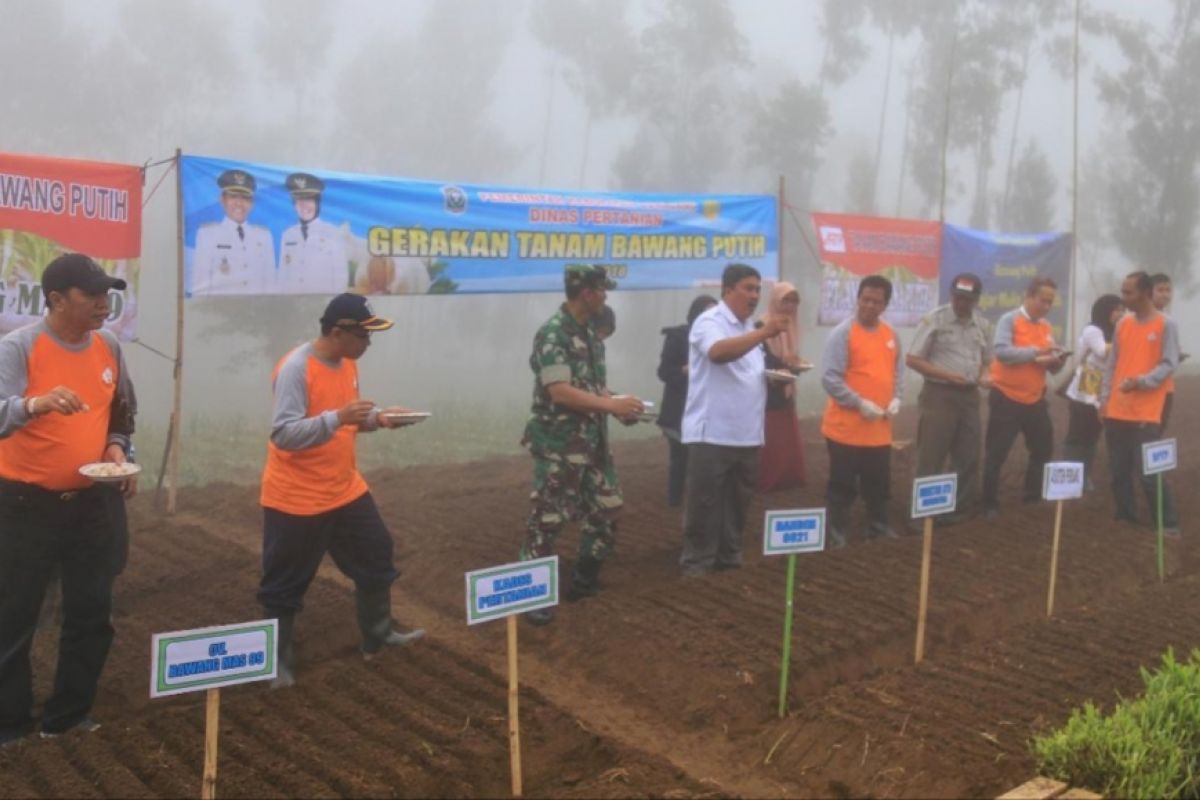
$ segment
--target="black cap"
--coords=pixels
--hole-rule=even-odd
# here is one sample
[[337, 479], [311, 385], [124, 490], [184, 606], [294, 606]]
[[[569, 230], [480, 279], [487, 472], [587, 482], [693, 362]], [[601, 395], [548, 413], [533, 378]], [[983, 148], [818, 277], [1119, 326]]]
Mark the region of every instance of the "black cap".
[[72, 287], [80, 288], [87, 295], [97, 295], [106, 293], [111, 289], [126, 290], [126, 281], [110, 276], [90, 257], [77, 253], [68, 253], [60, 256], [47, 265], [42, 275], [41, 284], [44, 296], [48, 300], [51, 292], [65, 293]]
[[292, 173], [286, 179], [285, 184], [287, 191], [291, 193], [294, 198], [304, 198], [315, 197], [321, 194], [325, 187], [322, 179], [307, 173]]
[[982, 281], [978, 276], [972, 273], [961, 273], [955, 277], [951, 283], [951, 288], [952, 292], [977, 297], [981, 294], [982, 288]]
[[218, 186], [225, 192], [252, 197], [256, 190], [256, 181], [252, 175], [240, 169], [231, 169], [223, 172], [217, 179]]
[[351, 293], [344, 293], [332, 298], [319, 322], [326, 325], [345, 327], [352, 327], [356, 326], [369, 331], [381, 331], [391, 328], [394, 323], [390, 320], [376, 316], [364, 296]]

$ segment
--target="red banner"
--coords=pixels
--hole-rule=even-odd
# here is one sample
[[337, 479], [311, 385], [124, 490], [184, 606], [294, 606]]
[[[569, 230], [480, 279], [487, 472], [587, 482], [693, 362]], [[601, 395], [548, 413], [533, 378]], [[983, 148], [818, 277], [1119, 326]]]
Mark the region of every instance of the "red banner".
[[129, 287], [123, 292], [113, 292], [110, 326], [125, 339], [134, 336], [135, 302], [141, 244], [142, 175], [139, 167], [98, 162], [0, 153], [0, 335], [42, 315], [40, 275], [49, 262], [64, 252], [82, 252], [95, 258], [106, 270], [126, 280]]
[[922, 315], [936, 306], [941, 240], [941, 224], [937, 222], [840, 214], [812, 213], [823, 269], [823, 282], [819, 324], [834, 325], [853, 313], [858, 282], [867, 275], [881, 274], [893, 283], [893, 297], [885, 317], [895, 325], [914, 326]]

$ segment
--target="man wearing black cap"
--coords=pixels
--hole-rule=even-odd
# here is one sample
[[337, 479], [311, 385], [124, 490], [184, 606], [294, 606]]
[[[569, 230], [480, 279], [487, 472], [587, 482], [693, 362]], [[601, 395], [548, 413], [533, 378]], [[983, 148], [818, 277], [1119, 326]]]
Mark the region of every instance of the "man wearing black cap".
[[274, 410], [260, 502], [264, 509], [263, 574], [257, 597], [267, 616], [278, 619], [279, 643], [278, 676], [272, 687], [285, 687], [293, 684], [293, 623], [307, 589], [327, 551], [339, 568], [355, 582], [357, 618], [363, 638], [363, 656], [370, 659], [385, 645], [404, 645], [425, 635], [422, 629], [403, 634], [395, 629], [391, 615], [390, 589], [399, 574], [393, 563], [393, 540], [356, 465], [355, 436], [360, 433], [412, 424], [388, 416], [407, 410], [399, 407], [377, 408], [373, 402], [359, 398], [356, 361], [367, 351], [372, 333], [389, 329], [394, 323], [375, 315], [363, 296], [341, 293], [329, 303], [320, 321], [321, 336], [294, 349], [279, 362], [273, 374]]
[[[133, 390], [117, 338], [101, 328], [110, 314], [109, 291], [126, 289], [125, 281], [109, 276], [88, 256], [68, 253], [52, 261], [41, 276], [47, 310], [46, 317], [0, 338], [0, 747], [34, 730], [30, 646], [47, 584], [55, 568], [62, 577], [63, 619], [54, 689], [42, 710], [41, 735], [54, 736], [72, 729], [91, 731], [99, 726], [88, 717], [112, 639], [111, 612], [113, 530], [103, 490], [78, 472], [81, 466], [100, 461], [125, 463], [133, 430]], [[132, 478], [121, 487], [129, 497], [137, 490]]]
[[338, 227], [320, 219], [322, 193], [326, 187], [319, 177], [305, 173], [293, 173], [287, 177], [285, 185], [291, 195], [299, 222], [288, 229], [282, 234], [278, 272], [278, 291], [284, 294], [326, 294], [345, 291], [349, 283], [349, 259], [345, 234]]
[[251, 224], [246, 220], [253, 207], [256, 182], [252, 175], [240, 169], [231, 169], [223, 172], [217, 179], [225, 215], [223, 221], [202, 225], [197, 233], [191, 273], [190, 293], [195, 296], [218, 294], [262, 294], [272, 292], [274, 287], [275, 255], [272, 235], [266, 227]]
[[982, 432], [979, 389], [987, 385], [987, 373], [992, 357], [993, 327], [977, 308], [982, 289], [981, 278], [969, 272], [956, 276], [951, 284], [951, 302], [928, 313], [921, 319], [906, 359], [906, 365], [923, 376], [925, 380], [919, 399], [918, 458], [917, 475], [942, 474], [949, 456], [951, 468], [959, 475], [956, 513], [936, 518], [943, 524], [965, 519], [979, 466]]
[[[644, 409], [643, 403], [634, 396], [614, 396], [607, 388], [604, 344], [591, 324], [604, 307], [607, 291], [616, 287], [603, 266], [567, 265], [564, 274], [566, 302], [536, 333], [529, 363], [535, 377], [532, 408], [522, 440], [534, 459], [534, 487], [521, 558], [525, 560], [553, 555], [554, 543], [566, 522], [578, 514], [582, 519], [581, 542], [567, 597], [575, 600], [595, 594], [600, 567], [615, 546], [615, 516], [624, 503], [608, 443], [606, 416], [611, 414], [631, 424]], [[553, 621], [552, 607], [529, 612], [524, 616], [535, 625]]]

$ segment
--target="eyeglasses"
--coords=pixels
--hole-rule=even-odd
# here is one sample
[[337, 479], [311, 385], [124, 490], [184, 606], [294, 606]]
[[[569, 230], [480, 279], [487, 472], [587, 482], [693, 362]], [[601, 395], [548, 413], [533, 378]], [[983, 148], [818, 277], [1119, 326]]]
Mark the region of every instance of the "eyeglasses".
[[358, 326], [350, 325], [338, 325], [336, 327], [345, 332], [349, 333], [357, 338], [365, 340], [370, 340], [371, 336], [371, 331], [366, 330]]

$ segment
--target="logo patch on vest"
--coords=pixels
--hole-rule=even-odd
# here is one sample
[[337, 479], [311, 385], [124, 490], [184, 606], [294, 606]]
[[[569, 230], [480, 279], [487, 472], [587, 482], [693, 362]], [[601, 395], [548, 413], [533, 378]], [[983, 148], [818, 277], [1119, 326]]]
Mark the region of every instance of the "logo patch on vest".
[[894, 339], [889, 339], [886, 344], [887, 348], [893, 351], [896, 347]]
[[1157, 334], [1154, 332], [1150, 332], [1148, 335], [1148, 341], [1153, 342], [1157, 340]]
[[102, 373], [101, 378], [103, 382], [106, 386], [112, 386], [114, 378], [113, 373], [111, 367], [106, 367]]

